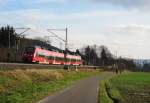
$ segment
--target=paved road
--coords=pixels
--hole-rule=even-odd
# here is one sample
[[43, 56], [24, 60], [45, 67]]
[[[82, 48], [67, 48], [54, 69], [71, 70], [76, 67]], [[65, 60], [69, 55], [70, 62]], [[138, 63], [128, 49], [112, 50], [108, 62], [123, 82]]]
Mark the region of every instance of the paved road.
[[97, 95], [98, 97], [99, 81], [104, 78], [104, 75], [109, 75], [109, 73], [106, 73], [100, 76], [96, 76], [85, 79], [82, 80], [78, 82], [73, 86], [59, 93], [52, 96], [45, 98], [47, 99], [42, 100], [39, 102], [37, 103], [97, 103], [98, 98]]

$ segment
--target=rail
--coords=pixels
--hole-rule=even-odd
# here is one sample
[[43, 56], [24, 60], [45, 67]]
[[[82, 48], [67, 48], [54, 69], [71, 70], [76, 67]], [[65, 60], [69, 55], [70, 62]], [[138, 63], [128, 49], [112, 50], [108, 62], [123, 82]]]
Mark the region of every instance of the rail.
[[[22, 63], [4, 63], [0, 62], [0, 70], [7, 70], [22, 69], [63, 69], [64, 67], [64, 65], [55, 65], [41, 64], [36, 64]], [[69, 66], [69, 68], [73, 68], [84, 69], [93, 69], [102, 68], [99, 66], [90, 66], [86, 65], [78, 66], [71, 66], [73, 65]]]

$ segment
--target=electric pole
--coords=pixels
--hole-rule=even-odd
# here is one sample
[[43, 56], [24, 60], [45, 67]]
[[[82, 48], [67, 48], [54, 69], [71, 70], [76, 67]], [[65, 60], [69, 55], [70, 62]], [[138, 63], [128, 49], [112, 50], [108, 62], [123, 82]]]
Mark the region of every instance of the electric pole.
[[8, 30], [9, 38], [9, 51], [10, 49], [10, 30]]
[[32, 28], [15, 28], [15, 30], [23, 30], [22, 32], [18, 33], [19, 35], [20, 36], [15, 39], [15, 50], [16, 48], [15, 53], [15, 60], [16, 62], [17, 54], [18, 50], [19, 50], [20, 41], [21, 35], [24, 39], [24, 35], [23, 34], [31, 29]]
[[9, 44], [9, 46], [8, 49], [9, 47], [7, 57], [7, 61], [10, 62], [10, 30], [8, 30], [8, 36], [9, 42], [8, 40]]
[[20, 42], [20, 37], [22, 36], [25, 36], [21, 34], [23, 34], [31, 29], [32, 28], [15, 28], [15, 30], [23, 30], [20, 34], [19, 32], [19, 36], [21, 36], [18, 38], [16, 38], [16, 44], [15, 42], [16, 50], [17, 51], [18, 51]]
[[68, 28], [66, 28], [66, 39], [65, 48], [67, 51], [68, 47]]

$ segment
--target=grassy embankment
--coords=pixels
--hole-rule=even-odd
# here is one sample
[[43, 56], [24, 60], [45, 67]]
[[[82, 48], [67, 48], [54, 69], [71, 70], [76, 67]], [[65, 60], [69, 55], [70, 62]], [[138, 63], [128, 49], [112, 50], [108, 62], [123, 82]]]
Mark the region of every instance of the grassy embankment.
[[68, 86], [72, 84], [73, 82], [83, 78], [98, 74], [99, 73], [101, 72], [97, 71], [80, 71], [78, 72], [72, 71], [58, 70], [60, 71], [53, 70], [55, 71], [49, 70], [38, 70], [34, 69], [36, 70], [22, 70], [4, 71], [0, 71], [0, 103], [32, 103], [36, 101], [45, 97], [46, 96], [56, 92], [63, 89]]
[[101, 92], [99, 93], [104, 95], [100, 95], [101, 101], [101, 103], [112, 103], [114, 102], [113, 101], [109, 102], [107, 102], [108, 100], [113, 99], [116, 101], [113, 103], [145, 103], [150, 103], [150, 74], [148, 73], [143, 73], [137, 72], [139, 73], [128, 73], [116, 76], [108, 80], [108, 81], [104, 83], [102, 83], [106, 85], [102, 88], [106, 91], [99, 91]]

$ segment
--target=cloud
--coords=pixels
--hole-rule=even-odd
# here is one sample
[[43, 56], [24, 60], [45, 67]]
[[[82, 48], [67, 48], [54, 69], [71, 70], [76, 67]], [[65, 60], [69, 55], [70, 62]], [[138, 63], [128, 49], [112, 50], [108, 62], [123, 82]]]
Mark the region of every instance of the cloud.
[[[67, 26], [67, 25], [71, 25], [71, 28], [69, 28], [69, 43], [74, 44], [75, 44], [74, 47], [78, 47], [79, 49], [82, 45], [87, 44], [107, 45], [112, 51], [118, 50], [119, 55], [130, 55], [132, 54], [135, 58], [138, 54], [142, 57], [144, 54], [144, 58], [149, 57], [150, 57], [150, 55], [148, 54], [150, 50], [148, 48], [150, 43], [149, 41], [150, 35], [149, 37], [150, 31], [150, 24], [149, 20], [150, 16], [149, 14], [144, 12], [144, 13], [140, 12], [121, 10], [122, 11], [106, 10], [94, 10], [83, 12], [72, 13], [64, 14], [60, 14], [52, 12], [47, 11], [43, 11], [39, 9], [29, 9], [27, 10], [22, 10], [3, 12], [0, 15], [0, 25], [6, 24], [10, 24], [15, 26], [16, 27], [31, 27], [32, 29], [29, 33], [28, 37], [29, 36], [33, 37], [38, 36], [46, 36], [50, 35], [46, 30], [46, 29], [55, 27], [58, 28], [63, 28]], [[61, 31], [60, 35], [64, 35]], [[59, 46], [59, 41], [58, 43], [58, 48]], [[54, 42], [57, 40], [53, 40]]]
[[144, 9], [150, 9], [150, 0], [91, 0], [91, 1], [103, 3], [115, 5], [122, 6], [127, 8], [131, 8]]
[[108, 39], [108, 40], [112, 42], [112, 44], [108, 43], [109, 47], [113, 49], [111, 50], [115, 49], [118, 50], [120, 54], [125, 55], [129, 55], [135, 58], [138, 58], [139, 55], [141, 58], [149, 58], [149, 55], [147, 55], [149, 50], [149, 45], [150, 47], [149, 43], [150, 43], [149, 41], [150, 35], [149, 36], [150, 32], [150, 25], [135, 24], [132, 24], [128, 25], [121, 25], [117, 27], [112, 27], [113, 29], [108, 30], [110, 31], [112, 36], [106, 38]]
[[135, 35], [133, 36], [138, 35], [148, 35], [150, 32], [150, 25], [135, 24], [134, 24], [129, 24], [131, 25], [117, 25], [119, 26], [112, 28], [115, 30], [116, 30], [117, 33], [120, 34], [118, 33], [124, 34], [128, 36]]

